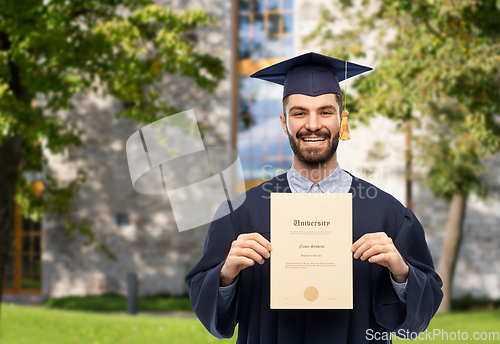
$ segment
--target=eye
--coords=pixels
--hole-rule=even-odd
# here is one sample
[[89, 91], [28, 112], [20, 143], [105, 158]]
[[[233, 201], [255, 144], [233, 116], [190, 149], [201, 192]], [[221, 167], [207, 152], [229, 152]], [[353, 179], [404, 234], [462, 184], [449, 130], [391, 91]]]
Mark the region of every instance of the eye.
[[303, 112], [297, 112], [292, 115], [294, 116], [302, 116], [306, 114]]

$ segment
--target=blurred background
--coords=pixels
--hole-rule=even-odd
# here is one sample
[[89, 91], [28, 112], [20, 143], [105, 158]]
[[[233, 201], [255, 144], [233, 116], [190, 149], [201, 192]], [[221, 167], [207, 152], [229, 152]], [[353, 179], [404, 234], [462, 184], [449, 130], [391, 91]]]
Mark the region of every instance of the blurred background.
[[[342, 168], [376, 185], [412, 209], [422, 223], [436, 266], [444, 254], [448, 263], [441, 264], [451, 301], [443, 311], [500, 307], [500, 159], [499, 150], [500, 56], [499, 1], [417, 1], [413, 2], [305, 0], [201, 0], [113, 3], [38, 1], [15, 4], [2, 0], [0, 15], [0, 124], [2, 144], [0, 167], [7, 196], [0, 206], [13, 211], [2, 219], [3, 303], [53, 306], [68, 297], [83, 297], [83, 304], [91, 303], [91, 296], [109, 295], [95, 310], [106, 308], [103, 303], [117, 301], [124, 312], [128, 273], [137, 274], [139, 298], [187, 299], [184, 278], [201, 256], [208, 225], [179, 233], [166, 195], [142, 195], [132, 189], [124, 144], [130, 135], [159, 117], [194, 108], [206, 146], [226, 146], [238, 149], [245, 177], [231, 180], [241, 192], [291, 168], [293, 154], [280, 124], [282, 87], [247, 77], [255, 71], [296, 55], [313, 51], [374, 67], [375, 71], [355, 80], [346, 81], [352, 140], [339, 143], [338, 158]], [[143, 309], [152, 311], [189, 310], [189, 304], [177, 308]], [[11, 314], [4, 306], [2, 323]]]

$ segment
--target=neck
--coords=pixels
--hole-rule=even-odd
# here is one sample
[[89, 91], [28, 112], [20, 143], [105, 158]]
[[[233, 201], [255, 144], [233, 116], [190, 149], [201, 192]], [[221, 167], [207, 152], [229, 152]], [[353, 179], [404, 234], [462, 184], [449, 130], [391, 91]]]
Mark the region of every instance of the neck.
[[316, 184], [334, 172], [338, 165], [337, 160], [337, 155], [336, 152], [331, 159], [325, 163], [312, 166], [302, 163], [294, 154], [293, 162], [293, 166], [298, 173], [305, 178]]

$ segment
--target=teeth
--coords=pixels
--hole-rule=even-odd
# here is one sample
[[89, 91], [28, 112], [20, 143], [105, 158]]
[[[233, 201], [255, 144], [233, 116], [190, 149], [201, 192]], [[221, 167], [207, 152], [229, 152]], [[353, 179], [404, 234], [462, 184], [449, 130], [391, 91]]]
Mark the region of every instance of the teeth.
[[323, 138], [304, 138], [302, 139], [306, 142], [320, 142], [325, 140], [324, 136]]

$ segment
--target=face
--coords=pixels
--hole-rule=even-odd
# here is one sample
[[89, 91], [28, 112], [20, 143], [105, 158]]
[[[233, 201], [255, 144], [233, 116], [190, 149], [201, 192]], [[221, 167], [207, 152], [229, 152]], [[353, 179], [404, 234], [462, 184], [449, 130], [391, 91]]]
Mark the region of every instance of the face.
[[291, 147], [296, 157], [305, 164], [311, 166], [316, 166], [327, 162], [335, 155], [339, 140], [339, 132], [340, 124], [339, 107], [335, 94], [325, 94], [315, 97], [299, 94], [293, 94], [288, 96], [285, 109], [287, 114], [280, 115], [284, 131], [288, 136]]

